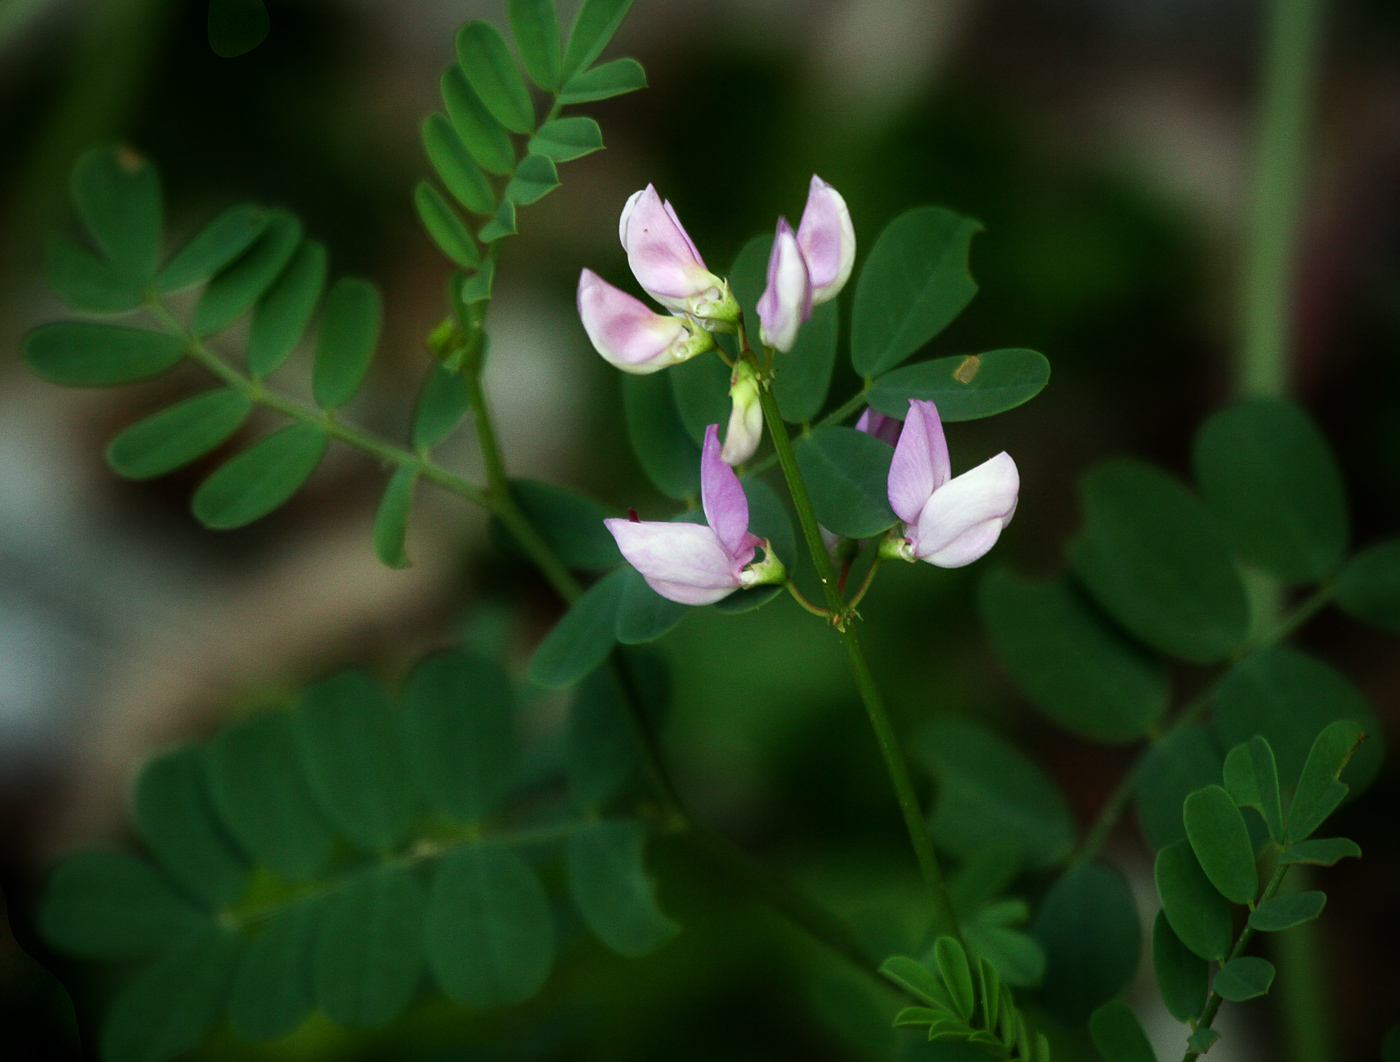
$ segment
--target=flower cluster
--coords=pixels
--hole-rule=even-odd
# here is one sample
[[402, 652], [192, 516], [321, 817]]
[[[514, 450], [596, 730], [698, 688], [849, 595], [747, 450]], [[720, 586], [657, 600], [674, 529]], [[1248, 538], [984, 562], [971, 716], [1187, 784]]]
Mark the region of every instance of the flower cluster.
[[[763, 420], [760, 391], [768, 385], [767, 372], [745, 342], [731, 374], [731, 413], [722, 446], [717, 425], [708, 425], [701, 457], [701, 493], [706, 524], [613, 519], [605, 521], [623, 555], [661, 596], [690, 606], [713, 603], [742, 588], [787, 582], [787, 572], [768, 544], [749, 531], [748, 501], [733, 467], [750, 460], [760, 443]], [[578, 310], [591, 342], [608, 362], [629, 373], [650, 374], [716, 348], [715, 332], [743, 333], [740, 309], [727, 280], [710, 272], [672, 207], [650, 186], [629, 198], [620, 219], [619, 236], [640, 287], [670, 313], [659, 313], [585, 268], [578, 286]], [[941, 422], [934, 402], [913, 400], [905, 423], [869, 408], [855, 426], [895, 447], [888, 479], [889, 503], [901, 522], [884, 540], [880, 555], [952, 568], [969, 564], [987, 552], [1013, 516], [1020, 484], [1015, 463], [1005, 452], [954, 478]], [[855, 253], [854, 231], [845, 201], [828, 183], [813, 175], [804, 212], [796, 230], [780, 217], [767, 268], [767, 285], [757, 305], [760, 340], [769, 353], [790, 351], [814, 306], [837, 296], [851, 275]]]

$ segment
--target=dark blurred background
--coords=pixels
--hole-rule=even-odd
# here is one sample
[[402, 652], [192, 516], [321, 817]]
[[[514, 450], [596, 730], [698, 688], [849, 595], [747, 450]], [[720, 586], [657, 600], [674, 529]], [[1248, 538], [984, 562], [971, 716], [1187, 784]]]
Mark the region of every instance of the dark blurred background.
[[[155, 160], [165, 180], [169, 230], [184, 236], [235, 199], [288, 204], [331, 249], [334, 269], [371, 276], [387, 292], [387, 324], [372, 390], [352, 414], [371, 428], [401, 433], [426, 363], [422, 338], [443, 315], [447, 266], [418, 228], [409, 193], [427, 167], [417, 138], [460, 23], [478, 16], [504, 23], [504, 3], [450, 0], [268, 0], [273, 32], [248, 56], [220, 60], [206, 43], [204, 0], [0, 0], [0, 874], [17, 943], [0, 935], [0, 1055], [80, 1057], [65, 996], [35, 956], [75, 987], [86, 982], [33, 936], [33, 902], [44, 871], [62, 851], [123, 837], [126, 780], [152, 749], [197, 736], [350, 660], [392, 672], [453, 636], [504, 638], [520, 663], [558, 611], [545, 585], [489, 545], [483, 518], [454, 499], [426, 496], [410, 540], [411, 570], [383, 570], [370, 551], [370, 524], [384, 474], [361, 456], [334, 450], [307, 489], [276, 515], [235, 534], [199, 530], [186, 503], [209, 462], [150, 484], [123, 483], [105, 468], [101, 450], [117, 429], [199, 383], [197, 374], [105, 392], [65, 391], [29, 376], [15, 355], [24, 330], [64, 311], [42, 283], [42, 236], [67, 218], [66, 173], [83, 147], [121, 137]], [[650, 90], [593, 106], [609, 150], [562, 167], [564, 186], [525, 213], [499, 273], [488, 378], [513, 472], [570, 483], [616, 506], [665, 511], [626, 450], [616, 378], [590, 350], [572, 308], [582, 265], [624, 282], [615, 218], [628, 193], [652, 180], [674, 204], [713, 268], [722, 270], [748, 237], [799, 211], [813, 171], [845, 193], [864, 249], [893, 215], [923, 201], [949, 205], [986, 223], [972, 255], [980, 296], [932, 348], [941, 355], [1017, 345], [1043, 350], [1055, 369], [1048, 391], [1021, 410], [949, 430], [957, 469], [1006, 448], [1022, 468], [1023, 500], [997, 558], [1026, 572], [1052, 571], [1078, 519], [1074, 480], [1095, 459], [1130, 451], [1187, 474], [1193, 427], [1234, 388], [1237, 287], [1263, 6], [1246, 0], [638, 0], [612, 51], [644, 62]], [[476, 1017], [430, 998], [385, 1033], [356, 1037], [315, 1022], [289, 1043], [256, 1050], [221, 1036], [199, 1056], [212, 1059], [856, 1059], [887, 1049], [882, 1013], [840, 966], [763, 911], [741, 908], [677, 846], [656, 849], [662, 900], [687, 931], [654, 958], [627, 962], [581, 939], [534, 1004]], [[675, 667], [676, 701], [667, 737], [684, 788], [702, 815], [859, 923], [871, 942], [900, 932], [919, 893], [893, 801], [838, 651], [798, 609], [782, 603], [738, 619], [699, 611], [660, 645]], [[1343, 460], [1360, 545], [1400, 528], [1400, 18], [1388, 0], [1331, 3], [1297, 295], [1296, 394], [1322, 422]], [[978, 631], [971, 599], [979, 567], [952, 573], [921, 566], [884, 575], [864, 609], [877, 670], [906, 731], [941, 712], [991, 720], [1052, 772], [1086, 823], [1132, 758], [1069, 738], [1030, 712], [1001, 678]], [[1397, 773], [1392, 767], [1337, 823], [1367, 855], [1328, 872], [1324, 932], [1339, 1059], [1374, 1059], [1397, 1010]], [[1400, 663], [1393, 641], [1327, 611], [1301, 637], [1360, 684], [1396, 741]], [[1280, 1058], [1268, 1001], [1231, 1009], [1215, 1062]], [[1150, 855], [1126, 828], [1108, 849], [1152, 917]], [[1133, 998], [1165, 1050], [1180, 1034], [1156, 1002], [1147, 961]], [[529, 709], [535, 733], [558, 729], [563, 704], [543, 697]], [[445, 447], [448, 463], [474, 470], [474, 449], [462, 433]]]

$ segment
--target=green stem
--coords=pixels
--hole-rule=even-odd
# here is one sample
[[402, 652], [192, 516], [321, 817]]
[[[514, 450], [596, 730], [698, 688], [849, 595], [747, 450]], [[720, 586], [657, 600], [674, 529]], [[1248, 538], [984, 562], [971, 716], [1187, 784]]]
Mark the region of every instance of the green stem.
[[1312, 124], [1323, 8], [1321, 0], [1274, 0], [1270, 13], [1266, 53], [1261, 82], [1262, 95], [1256, 146], [1253, 192], [1245, 257], [1245, 271], [1242, 297], [1240, 390], [1246, 394], [1277, 396], [1286, 392], [1292, 334], [1292, 295], [1295, 279], [1295, 256], [1305, 184], [1307, 143]]
[[760, 388], [760, 401], [811, 557], [821, 581], [833, 624], [842, 639], [856, 683], [882, 753], [940, 930], [962, 941], [958, 923], [903, 753], [856, 633], [848, 627], [849, 612], [837, 586], [836, 578], [786, 427], [770, 388]]
[[[1197, 1029], [1210, 1028], [1218, 1013], [1223, 999], [1212, 989], [1201, 1015], [1196, 1024]], [[1275, 870], [1259, 899], [1259, 904], [1269, 900], [1277, 893], [1289, 869], [1288, 864], [1279, 864]], [[1228, 956], [1226, 962], [1232, 961], [1241, 955], [1256, 933], [1254, 927], [1246, 923]], [[1204, 1053], [1188, 1049], [1184, 1055], [1183, 1062], [1194, 1062]]]

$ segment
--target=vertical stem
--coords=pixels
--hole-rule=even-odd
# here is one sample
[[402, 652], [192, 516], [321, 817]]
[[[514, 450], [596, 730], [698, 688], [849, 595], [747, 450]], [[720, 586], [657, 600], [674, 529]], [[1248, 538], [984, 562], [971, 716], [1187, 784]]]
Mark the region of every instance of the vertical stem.
[[[1262, 78], [1253, 192], [1246, 249], [1241, 311], [1239, 391], [1245, 395], [1280, 396], [1288, 391], [1293, 343], [1293, 295], [1296, 285], [1296, 253], [1307, 170], [1307, 149], [1314, 111], [1324, 0], [1272, 0]], [[1287, 1003], [1279, 1008], [1291, 1062], [1329, 1062], [1334, 1056], [1330, 1039], [1331, 1016], [1318, 933], [1293, 931], [1277, 942], [1281, 990]], [[1272, 580], [1262, 577], [1252, 580], [1256, 634], [1276, 624], [1280, 594]]]
[[777, 402], [769, 388], [761, 387], [760, 402], [813, 561], [821, 581], [834, 624], [843, 641], [852, 672], [885, 762], [940, 930], [962, 941], [958, 923], [901, 747], [856, 633], [848, 628], [848, 611], [840, 593], [833, 569]]
[[1295, 276], [1295, 254], [1305, 182], [1307, 142], [1313, 115], [1323, 0], [1274, 0], [1270, 11], [1257, 136], [1252, 201], [1247, 238], [1241, 312], [1241, 356], [1239, 390], [1248, 395], [1281, 395], [1287, 390], [1292, 339], [1292, 296]]

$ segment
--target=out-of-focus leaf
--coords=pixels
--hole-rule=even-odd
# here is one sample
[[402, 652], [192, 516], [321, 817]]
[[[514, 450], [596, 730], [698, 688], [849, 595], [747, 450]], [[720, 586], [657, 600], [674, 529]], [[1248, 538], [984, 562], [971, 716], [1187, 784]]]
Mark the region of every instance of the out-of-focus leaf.
[[1095, 467], [1080, 482], [1086, 524], [1068, 552], [1075, 570], [1099, 604], [1132, 633], [1159, 650], [1194, 663], [1211, 663], [1227, 657], [1246, 637], [1249, 615], [1243, 585], [1220, 529], [1202, 505], [1178, 481], [1153, 466], [1134, 460], [1110, 460]]
[[464, 25], [457, 34], [456, 47], [459, 65], [489, 113], [506, 129], [516, 133], [527, 134], [534, 130], [534, 113], [528, 90], [502, 35], [491, 23], [478, 20]]
[[353, 398], [363, 384], [377, 345], [382, 318], [382, 298], [377, 288], [369, 281], [356, 278], [342, 278], [331, 287], [324, 306], [313, 372], [313, 393], [318, 405], [327, 410], [337, 409]]
[[434, 187], [425, 181], [420, 181], [415, 191], [415, 205], [421, 222], [436, 246], [455, 264], [469, 270], [477, 268], [481, 262], [480, 254], [468, 229], [452, 207]]
[[1136, 1014], [1127, 1004], [1120, 1000], [1111, 1000], [1100, 1007], [1092, 1014], [1089, 1024], [1091, 1037], [1098, 1052], [1106, 1062], [1157, 1062], [1157, 1057]]
[[461, 1004], [480, 1009], [522, 1002], [536, 994], [545, 981], [554, 956], [554, 932], [547, 898], [535, 872], [511, 850], [488, 845], [466, 845], [444, 857], [434, 878], [427, 916], [428, 961], [445, 994]]
[[524, 65], [532, 80], [544, 91], [553, 91], [558, 88], [562, 77], [562, 56], [560, 32], [553, 0], [510, 0], [508, 9], [511, 28]]
[[1217, 514], [1233, 546], [1243, 557], [1281, 579], [1291, 582], [1311, 582], [1334, 570], [1342, 561], [1349, 536], [1349, 519], [1342, 477], [1324, 435], [1302, 409], [1285, 399], [1251, 397], [1216, 413], [1201, 427], [1195, 442], [1195, 472], [1205, 503]]
[[1153, 939], [1153, 963], [1160, 992], [1167, 1009], [1179, 1022], [1190, 1022], [1198, 1018], [1204, 1008], [1208, 992], [1208, 962], [1188, 949], [1178, 938], [1164, 912], [1159, 910], [1154, 924]]
[[489, 215], [494, 212], [496, 205], [495, 193], [474, 158], [449, 119], [440, 114], [432, 114], [424, 120], [422, 134], [424, 146], [433, 167], [449, 191], [462, 205], [475, 214]]
[[210, 0], [207, 21], [207, 32], [210, 45], [215, 54], [223, 58], [236, 58], [256, 48], [269, 35], [270, 21], [263, 0]]
[[95, 851], [72, 856], [60, 863], [51, 876], [37, 918], [43, 936], [54, 948], [83, 958], [116, 959], [137, 957], [161, 951], [212, 924], [209, 916], [178, 896], [147, 862], [123, 853]]
[[648, 87], [644, 68], [633, 58], [620, 58], [597, 66], [574, 75], [562, 88], [559, 97], [561, 103], [569, 105], [606, 99]]
[[515, 773], [517, 752], [514, 725], [515, 698], [508, 680], [497, 662], [460, 650], [438, 652], [425, 659], [410, 674], [404, 686], [405, 724], [409, 761], [420, 790], [434, 809], [453, 821], [472, 824], [490, 814], [505, 794]]
[[405, 542], [418, 475], [417, 467], [405, 465], [396, 470], [386, 487], [376, 514], [374, 533], [374, 544], [376, 555], [387, 567], [398, 569], [407, 567], [410, 563], [405, 550]]
[[680, 927], [660, 910], [655, 899], [655, 886], [644, 867], [645, 828], [634, 820], [602, 820], [581, 829], [570, 837], [565, 854], [571, 896], [588, 926], [607, 946], [626, 957], [638, 957], [655, 951], [675, 935]]
[[627, 578], [627, 568], [619, 567], [593, 585], [568, 611], [537, 649], [528, 669], [531, 682], [549, 689], [561, 689], [573, 684], [594, 670], [606, 657], [616, 643], [616, 619]]
[[214, 802], [227, 826], [242, 847], [280, 876], [290, 881], [308, 880], [323, 872], [332, 855], [334, 835], [316, 807], [299, 764], [291, 716], [281, 711], [265, 711], [222, 731], [209, 748], [209, 778]]
[[305, 240], [287, 266], [258, 302], [250, 326], [247, 350], [247, 361], [250, 374], [256, 378], [266, 376], [282, 365], [306, 332], [325, 286], [328, 270], [326, 248], [317, 241]]
[[516, 233], [516, 205], [514, 200], [505, 197], [500, 203], [493, 217], [478, 232], [478, 239], [484, 243], [489, 243], [509, 235]]
[[512, 172], [515, 164], [514, 149], [507, 131], [488, 111], [458, 65], [454, 64], [442, 75], [441, 84], [442, 95], [452, 122], [459, 136], [477, 162], [490, 173], [504, 175]]
[[527, 146], [528, 153], [548, 156], [558, 163], [571, 161], [589, 154], [604, 147], [601, 130], [597, 122], [591, 118], [579, 116], [552, 119], [543, 124]]
[[1335, 594], [1339, 607], [1356, 618], [1394, 633], [1400, 633], [1400, 539], [1380, 543], [1359, 553], [1345, 565], [1337, 579]]
[[71, 191], [78, 213], [100, 249], [122, 270], [149, 280], [154, 276], [159, 261], [162, 227], [162, 197], [159, 177], [153, 165], [129, 147], [109, 145], [90, 150], [79, 159], [72, 172]]
[[1067, 579], [1045, 581], [1022, 578], [1004, 570], [993, 570], [983, 579], [980, 590], [981, 615], [996, 652], [1019, 689], [1057, 723], [1090, 740], [1116, 743], [1137, 740], [1158, 723], [1170, 702], [1170, 684], [1164, 666], [1112, 627]]
[[416, 406], [412, 430], [412, 445], [415, 449], [435, 447], [445, 440], [460, 423], [469, 405], [469, 393], [466, 380], [463, 376], [448, 369], [441, 363], [436, 363], [426, 378]]
[[204, 337], [221, 331], [250, 309], [272, 286], [296, 253], [302, 237], [302, 225], [297, 217], [283, 210], [270, 210], [268, 214], [268, 223], [262, 235], [242, 254], [211, 279], [195, 308], [190, 328], [196, 334]]
[[619, 599], [615, 632], [618, 641], [625, 645], [643, 644], [660, 638], [676, 627], [690, 610], [687, 606], [666, 599], [650, 587], [639, 573], [629, 565], [624, 567], [626, 584]]
[[180, 290], [205, 281], [225, 267], [251, 246], [264, 232], [268, 223], [268, 213], [257, 204], [239, 204], [228, 209], [208, 223], [157, 273], [154, 283], [157, 290], [166, 293]]
[[1175, 729], [1149, 749], [1135, 785], [1136, 806], [1139, 823], [1150, 845], [1157, 849], [1186, 837], [1182, 809], [1186, 796], [1203, 786], [1218, 783], [1222, 776], [1222, 754], [1209, 730], [1202, 726], [1186, 725]]
[[666, 379], [667, 373], [648, 375], [625, 375], [622, 380], [625, 418], [632, 449], [647, 476], [663, 494], [678, 500], [697, 496], [699, 489], [700, 448], [688, 434], [679, 412], [671, 383]]
[[1033, 932], [1045, 950], [1047, 963], [1040, 997], [1051, 1014], [1068, 1025], [1082, 1026], [1099, 1006], [1118, 995], [1135, 974], [1139, 956], [1139, 925], [1131, 893], [1120, 874], [1102, 863], [1081, 862], [1064, 873], [1045, 896], [1036, 915]]
[[506, 198], [522, 206], [537, 202], [560, 184], [554, 159], [542, 154], [527, 154], [520, 162], [505, 191]]
[[592, 65], [613, 37], [631, 5], [632, 0], [585, 0], [576, 18], [570, 33], [562, 67], [562, 76], [565, 81]]
[[146, 293], [146, 281], [142, 275], [125, 269], [123, 265], [92, 253], [64, 238], [52, 238], [46, 244], [46, 266], [49, 285], [73, 309], [83, 313], [112, 314], [129, 312], [141, 305]]
[[322, 905], [316, 898], [302, 898], [291, 902], [274, 913], [246, 947], [233, 984], [229, 1004], [229, 1015], [233, 1029], [245, 1040], [263, 1042], [280, 1039], [294, 1031], [311, 1013], [314, 1003], [313, 972]]

